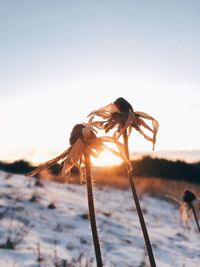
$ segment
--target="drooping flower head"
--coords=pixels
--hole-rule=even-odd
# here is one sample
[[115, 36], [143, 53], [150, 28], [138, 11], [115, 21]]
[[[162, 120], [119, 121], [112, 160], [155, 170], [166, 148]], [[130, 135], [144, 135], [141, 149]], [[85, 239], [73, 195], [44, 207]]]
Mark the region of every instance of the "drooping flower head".
[[[107, 134], [111, 129], [116, 128], [114, 135], [117, 139], [123, 134], [125, 130], [128, 130], [128, 134], [130, 135], [132, 128], [136, 129], [139, 133], [143, 135], [144, 138], [153, 143], [153, 150], [155, 145], [157, 132], [159, 125], [158, 121], [149, 115], [143, 112], [139, 111], [134, 111], [130, 103], [124, 99], [125, 98], [120, 97], [110, 104], [102, 108], [92, 111], [89, 115], [90, 119], [89, 124], [94, 126], [100, 129], [104, 129]], [[98, 121], [94, 121], [95, 116], [98, 116], [104, 120]], [[152, 136], [150, 136], [144, 132], [143, 128], [152, 133]], [[152, 122], [152, 127], [149, 126], [144, 120], [148, 120]]]
[[184, 191], [183, 196], [183, 202], [185, 202], [190, 207], [193, 201], [196, 200], [196, 195], [194, 193], [187, 189], [187, 190]]
[[[84, 161], [84, 153], [89, 154], [92, 156], [97, 157], [99, 153], [104, 149], [109, 149], [113, 153], [122, 159], [126, 160], [123, 150], [123, 145], [116, 141], [111, 137], [96, 137], [96, 130], [91, 126], [83, 124], [76, 124], [73, 128], [69, 139], [70, 147], [58, 156], [40, 165], [36, 169], [26, 175], [29, 176], [33, 176], [45, 169], [47, 169], [61, 161], [62, 163], [62, 175], [64, 179], [64, 182], [68, 182], [71, 176], [71, 170], [75, 165], [79, 169], [81, 176], [81, 181], [84, 177], [84, 168], [82, 168], [82, 164], [84, 166], [85, 162]], [[105, 145], [106, 142], [113, 143], [118, 147], [118, 151], [111, 149]]]
[[194, 213], [196, 214], [196, 218], [199, 219], [200, 217], [200, 201], [196, 196], [194, 193], [187, 189], [187, 190], [184, 191], [183, 196], [183, 201], [180, 205], [180, 210], [179, 208], [180, 215], [180, 219], [182, 219], [188, 226], [188, 222], [192, 217], [192, 213]]
[[193, 208], [197, 216], [197, 218], [200, 218], [200, 201], [193, 192], [187, 189], [183, 192], [182, 201], [179, 200], [173, 196], [169, 195], [166, 195], [170, 198], [176, 202], [179, 206], [179, 221], [182, 221], [188, 226], [189, 219], [190, 221], [192, 217], [192, 208]]

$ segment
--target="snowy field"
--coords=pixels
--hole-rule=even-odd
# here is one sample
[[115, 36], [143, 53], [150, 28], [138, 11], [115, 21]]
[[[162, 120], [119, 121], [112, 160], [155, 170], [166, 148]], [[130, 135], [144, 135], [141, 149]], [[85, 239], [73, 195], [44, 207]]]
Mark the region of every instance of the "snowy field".
[[[34, 178], [28, 178], [22, 175], [9, 175], [0, 171], [0, 267], [65, 267], [86, 267], [95, 266], [94, 256], [88, 214], [86, 191], [86, 185], [74, 185], [70, 184], [64, 185], [52, 182], [44, 182], [42, 187], [36, 186]], [[105, 187], [97, 187], [94, 192], [96, 200], [97, 222], [101, 241], [102, 253], [105, 267], [144, 267], [149, 265], [140, 228], [132, 198], [131, 192]], [[178, 223], [178, 208], [171, 203], [145, 195], [141, 198], [141, 202], [150, 237], [153, 245], [157, 267], [200, 267], [200, 237], [194, 224], [190, 223], [190, 230]]]

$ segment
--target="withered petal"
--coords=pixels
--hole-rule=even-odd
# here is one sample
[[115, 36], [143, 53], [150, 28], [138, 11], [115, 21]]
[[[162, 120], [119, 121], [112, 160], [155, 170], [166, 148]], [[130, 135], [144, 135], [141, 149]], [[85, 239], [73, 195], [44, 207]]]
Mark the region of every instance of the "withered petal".
[[109, 104], [104, 107], [98, 109], [91, 112], [88, 116], [89, 117], [94, 115], [102, 117], [103, 119], [108, 118], [110, 117], [111, 113], [118, 112], [119, 112], [118, 108], [112, 103]]
[[41, 164], [35, 169], [31, 172], [27, 173], [26, 176], [33, 176], [42, 171], [43, 170], [47, 169], [54, 165], [59, 161], [64, 158], [67, 157], [71, 150], [71, 147], [68, 148], [68, 149], [63, 152], [63, 153], [56, 157], [42, 164]]

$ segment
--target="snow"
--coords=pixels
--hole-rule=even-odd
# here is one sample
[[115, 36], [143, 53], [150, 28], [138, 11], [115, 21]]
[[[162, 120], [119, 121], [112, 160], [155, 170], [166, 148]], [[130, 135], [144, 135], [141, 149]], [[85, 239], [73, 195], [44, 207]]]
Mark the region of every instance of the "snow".
[[[34, 267], [73, 266], [82, 267], [96, 266], [88, 216], [86, 189], [85, 185], [60, 184], [48, 181], [44, 182], [42, 187], [35, 186], [35, 179], [26, 177], [22, 175], [9, 175], [0, 171], [0, 267]], [[150, 266], [148, 260], [137, 215], [130, 190], [122, 190], [100, 186], [94, 188], [95, 202], [97, 213], [97, 220], [104, 263], [105, 267], [127, 267], [131, 266], [138, 267]], [[178, 207], [164, 200], [145, 195], [140, 200], [149, 234], [153, 247], [155, 259], [158, 267], [200, 267], [200, 245], [199, 234], [195, 226], [194, 222], [190, 222], [190, 230], [178, 223]], [[12, 242], [16, 242], [14, 249], [6, 249], [4, 246], [9, 238]], [[48, 205], [54, 203], [55, 209], [49, 209]]]

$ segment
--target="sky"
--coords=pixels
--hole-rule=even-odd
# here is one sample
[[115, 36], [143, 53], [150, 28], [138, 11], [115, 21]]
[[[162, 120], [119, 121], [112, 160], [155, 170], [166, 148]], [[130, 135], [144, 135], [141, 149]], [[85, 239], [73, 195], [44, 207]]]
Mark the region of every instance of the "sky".
[[[0, 160], [24, 159], [41, 161], [49, 159], [49, 156], [62, 152], [69, 145], [68, 140], [72, 128], [74, 124], [87, 121], [87, 115], [93, 110], [113, 102], [118, 97], [124, 97], [131, 103], [135, 111], [144, 111], [157, 119], [160, 124], [155, 152], [165, 150], [195, 150], [200, 149], [199, 139], [200, 133], [199, 121], [200, 113], [200, 4], [199, 0], [173, 0], [163, 1], [157, 0], [145, 1], [127, 0], [121, 1], [115, 0], [103, 1], [33, 0], [0, 0], [0, 119], [1, 123], [0, 132]], [[130, 152], [150, 151], [153, 146], [135, 131], [130, 141]]]

